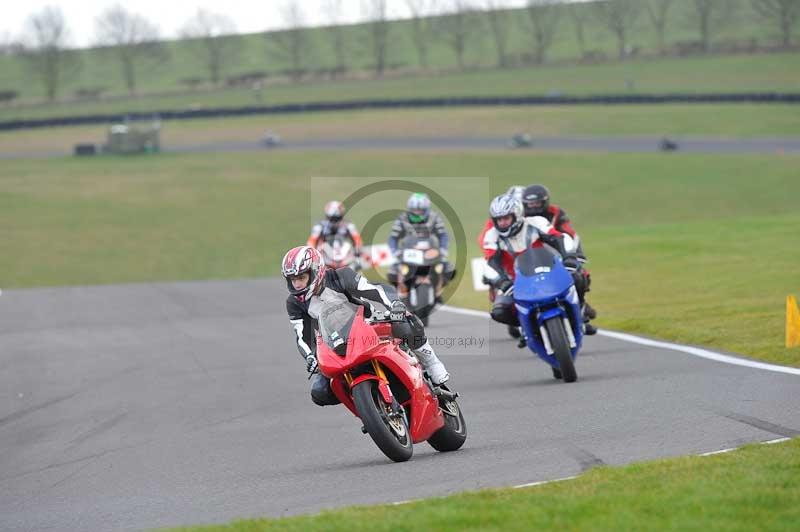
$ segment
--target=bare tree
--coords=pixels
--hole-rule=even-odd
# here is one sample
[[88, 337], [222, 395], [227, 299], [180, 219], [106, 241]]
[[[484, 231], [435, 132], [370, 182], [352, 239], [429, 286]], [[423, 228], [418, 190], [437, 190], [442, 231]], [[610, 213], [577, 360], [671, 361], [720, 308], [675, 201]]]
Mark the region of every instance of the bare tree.
[[190, 19], [186, 23], [181, 31], [183, 37], [190, 39], [189, 44], [191, 50], [204, 62], [209, 74], [209, 78], [215, 85], [220, 82], [223, 69], [230, 66], [237, 60], [242, 48], [241, 36], [237, 35], [235, 25], [229, 17], [204, 10], [199, 8], [197, 13]]
[[711, 48], [712, 33], [720, 29], [723, 25], [729, 21], [735, 4], [725, 0], [693, 0], [693, 4], [695, 8], [694, 16], [692, 18], [698, 25], [702, 47], [703, 51], [707, 53]]
[[107, 10], [96, 19], [97, 40], [100, 45], [108, 47], [107, 51], [115, 56], [122, 68], [123, 76], [128, 92], [132, 95], [136, 94], [137, 76], [137, 68], [144, 66], [153, 66], [167, 59], [167, 49], [159, 39], [158, 28], [142, 16], [130, 12], [118, 4]]
[[330, 40], [330, 44], [334, 53], [336, 63], [335, 70], [336, 73], [343, 73], [347, 68], [347, 47], [346, 34], [344, 30], [342, 14], [343, 12], [343, 0], [325, 0], [323, 3], [323, 9], [327, 15], [329, 26], [325, 27], [326, 34]]
[[536, 64], [542, 64], [546, 59], [547, 51], [552, 43], [561, 13], [561, 8], [559, 0], [528, 0], [527, 10], [535, 52], [534, 56]]
[[791, 47], [791, 36], [792, 30], [800, 14], [800, 0], [751, 0], [754, 10], [764, 19], [773, 21], [779, 25], [782, 38], [782, 45], [785, 49]]
[[301, 78], [308, 66], [308, 57], [310, 53], [310, 36], [303, 11], [298, 0], [290, 0], [283, 5], [281, 9], [283, 19], [286, 25], [286, 29], [279, 31], [268, 33], [267, 38], [277, 48], [279, 53], [287, 60], [290, 66], [290, 76], [295, 80]]
[[656, 30], [658, 42], [659, 53], [663, 56], [666, 52], [665, 43], [665, 32], [669, 9], [673, 3], [673, 0], [645, 0], [645, 4], [646, 10], [651, 21]]
[[386, 68], [389, 45], [390, 31], [391, 26], [388, 19], [389, 9], [387, 0], [364, 0], [362, 3], [362, 9], [365, 15], [373, 59], [375, 72], [377, 76], [382, 76]]
[[571, 3], [566, 6], [569, 15], [573, 23], [579, 48], [581, 58], [586, 57], [586, 51], [584, 31], [584, 25], [589, 16], [588, 6], [584, 6], [579, 3]]
[[5, 31], [0, 36], [0, 55], [9, 55], [14, 51], [13, 41], [9, 32]]
[[511, 18], [510, 14], [506, 8], [505, 1], [501, 0], [484, 0], [487, 9], [486, 14], [494, 41], [497, 55], [497, 63], [499, 67], [504, 67], [508, 65], [507, 51], [509, 32], [509, 27], [511, 23]]
[[63, 14], [59, 8], [53, 7], [46, 7], [37, 13], [30, 15], [26, 22], [25, 33], [22, 40], [14, 46], [14, 50], [25, 62], [33, 74], [41, 80], [48, 100], [55, 100], [61, 85], [65, 78], [76, 73], [80, 66], [79, 57], [73, 52], [66, 49], [69, 39], [69, 34]]
[[616, 36], [618, 43], [618, 55], [620, 59], [624, 59], [627, 54], [627, 40], [632, 27], [635, 23], [638, 17], [641, 5], [639, 0], [608, 0], [594, 4], [593, 5], [599, 17], [612, 33]]
[[474, 8], [469, 0], [451, 0], [449, 12], [438, 20], [437, 26], [441, 36], [445, 41], [453, 50], [456, 56], [459, 68], [464, 70], [465, 66], [465, 57], [466, 48], [469, 38], [475, 27], [477, 20], [474, 16]]
[[416, 49], [419, 63], [422, 68], [427, 68], [428, 64], [428, 51], [429, 43], [432, 37], [434, 26], [432, 16], [434, 14], [437, 4], [437, 0], [406, 0], [406, 4], [411, 15], [411, 20], [414, 45]]

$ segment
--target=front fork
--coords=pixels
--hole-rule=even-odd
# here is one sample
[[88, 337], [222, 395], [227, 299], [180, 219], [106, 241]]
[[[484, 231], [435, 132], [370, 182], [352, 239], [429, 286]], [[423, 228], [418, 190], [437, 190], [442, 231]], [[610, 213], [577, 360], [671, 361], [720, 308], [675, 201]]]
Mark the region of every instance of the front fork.
[[[578, 345], [574, 334], [572, 325], [566, 313], [561, 315], [561, 317], [570, 348], [573, 349]], [[548, 355], [553, 355], [554, 351], [547, 331], [543, 321], [538, 327], [538, 328], [543, 344]], [[536, 313], [529, 319], [534, 320], [538, 323], [541, 312], [537, 310]], [[521, 331], [524, 338], [525, 331], [525, 327], [520, 327]]]

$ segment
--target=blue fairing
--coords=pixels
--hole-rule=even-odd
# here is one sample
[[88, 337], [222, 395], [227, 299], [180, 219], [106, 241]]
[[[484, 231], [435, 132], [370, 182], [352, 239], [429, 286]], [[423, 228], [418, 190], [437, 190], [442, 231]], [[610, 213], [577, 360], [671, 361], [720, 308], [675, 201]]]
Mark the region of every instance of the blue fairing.
[[555, 357], [547, 352], [539, 330], [548, 319], [555, 318], [561, 319], [566, 318], [571, 326], [576, 345], [570, 349], [573, 360], [582, 345], [582, 314], [571, 274], [563, 265], [561, 257], [546, 248], [535, 248], [527, 251], [518, 257], [515, 262], [514, 300], [519, 319], [524, 331], [528, 346], [533, 351], [542, 359], [555, 368], [559, 367]]
[[535, 303], [547, 303], [564, 295], [573, 284], [572, 276], [563, 266], [560, 257], [554, 256], [549, 266], [541, 266], [537, 268], [540, 272], [530, 276], [523, 275], [515, 266], [516, 281], [514, 287], [514, 293], [516, 302]]

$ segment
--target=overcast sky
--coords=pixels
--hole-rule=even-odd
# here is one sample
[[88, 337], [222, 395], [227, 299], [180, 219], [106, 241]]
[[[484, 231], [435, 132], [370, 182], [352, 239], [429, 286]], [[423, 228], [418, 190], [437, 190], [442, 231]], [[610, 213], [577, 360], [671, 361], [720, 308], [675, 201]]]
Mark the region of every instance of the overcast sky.
[[[200, 8], [225, 15], [234, 20], [239, 32], [246, 33], [258, 32], [282, 27], [281, 8], [287, 0], [204, 0], [181, 2], [166, 0], [129, 0], [123, 4], [128, 10], [142, 15], [157, 24], [164, 37], [175, 38], [183, 24]], [[73, 45], [82, 46], [91, 45], [95, 39], [95, 19], [98, 14], [120, 2], [116, 0], [74, 0], [48, 1], [30, 0], [26, 2], [9, 0], [3, 4], [0, 20], [0, 42], [21, 36], [28, 16], [47, 6], [57, 6], [62, 10], [71, 33]], [[326, 23], [325, 13], [321, 7], [325, 0], [299, 0], [310, 25], [320, 25]], [[350, 22], [362, 20], [361, 8], [362, 0], [343, 0], [344, 20]], [[391, 18], [407, 17], [406, 0], [389, 0]], [[518, 6], [526, 4], [526, 0], [498, 0], [506, 6]], [[475, 6], [486, 6], [487, 0], [474, 0]], [[439, 4], [448, 2], [440, 0]]]

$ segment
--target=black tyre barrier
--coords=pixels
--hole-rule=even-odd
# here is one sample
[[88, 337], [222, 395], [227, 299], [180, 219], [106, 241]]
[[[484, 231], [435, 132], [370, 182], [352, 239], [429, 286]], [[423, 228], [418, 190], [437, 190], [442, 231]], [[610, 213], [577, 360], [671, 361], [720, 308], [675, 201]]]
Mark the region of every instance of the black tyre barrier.
[[74, 147], [74, 155], [79, 156], [91, 156], [97, 154], [97, 149], [95, 144], [76, 144]]
[[793, 104], [800, 103], [800, 93], [743, 93], [721, 94], [613, 95], [563, 96], [463, 97], [451, 97], [422, 99], [374, 100], [365, 100], [341, 102], [319, 102], [266, 106], [253, 106], [187, 110], [167, 110], [120, 114], [103, 114], [28, 120], [15, 120], [0, 122], [0, 130], [13, 130], [31, 128], [96, 124], [108, 124], [130, 119], [151, 119], [154, 114], [165, 120], [229, 117], [268, 114], [282, 114], [369, 109], [405, 109], [439, 107], [557, 105], [613, 105], [682, 103], [687, 104], [716, 103], [772, 103]]

